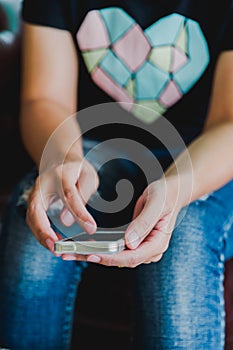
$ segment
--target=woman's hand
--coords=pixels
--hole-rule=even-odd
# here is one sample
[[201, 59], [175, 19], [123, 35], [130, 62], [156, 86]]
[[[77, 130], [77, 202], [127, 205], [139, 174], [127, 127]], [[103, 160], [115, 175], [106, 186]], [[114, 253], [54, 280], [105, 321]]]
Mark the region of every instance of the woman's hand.
[[87, 210], [85, 206], [89, 198], [98, 188], [98, 176], [92, 165], [87, 161], [79, 157], [67, 157], [63, 164], [54, 166], [39, 175], [31, 192], [28, 201], [28, 207], [26, 216], [26, 220], [34, 235], [41, 244], [53, 252], [54, 243], [60, 238], [52, 229], [48, 218], [46, 212], [52, 202], [56, 199], [61, 198], [64, 204], [60, 217], [63, 224], [69, 227], [76, 220], [82, 228], [90, 234], [96, 232], [96, 224], [92, 216]]
[[147, 187], [137, 201], [134, 211], [133, 220], [128, 227], [125, 233], [125, 238], [127, 249], [117, 254], [101, 255], [91, 255], [87, 256], [79, 255], [63, 255], [63, 259], [85, 260], [102, 264], [108, 266], [135, 267], [141, 264], [159, 261], [168, 247], [169, 243], [175, 224], [177, 216], [182, 206], [177, 202], [178, 188], [176, 179], [172, 178], [166, 181], [163, 179], [153, 182]]

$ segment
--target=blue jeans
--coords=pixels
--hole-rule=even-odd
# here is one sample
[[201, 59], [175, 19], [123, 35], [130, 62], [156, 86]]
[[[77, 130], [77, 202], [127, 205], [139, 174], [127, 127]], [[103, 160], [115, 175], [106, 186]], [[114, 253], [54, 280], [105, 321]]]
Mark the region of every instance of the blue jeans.
[[225, 326], [224, 291], [223, 286], [225, 261], [233, 256], [233, 205], [232, 198], [233, 181], [221, 189], [206, 196], [201, 197], [190, 205], [184, 218], [173, 232], [169, 247], [162, 259], [157, 263], [146, 266], [141, 265], [134, 270], [133, 290], [134, 304], [133, 312], [135, 341], [133, 349], [148, 350], [180, 349], [195, 350], [224, 350]]
[[[232, 201], [233, 181], [217, 191], [202, 197], [189, 205], [181, 222], [174, 230], [169, 247], [160, 262], [142, 265], [134, 269], [128, 269], [132, 298], [132, 349], [149, 350], [179, 349], [194, 350], [222, 350], [224, 346], [225, 319], [223, 290], [224, 262], [233, 255], [233, 205]], [[64, 261], [54, 256], [37, 242], [27, 225], [18, 204], [20, 195], [36, 175], [32, 173], [27, 175], [16, 187], [3, 217], [3, 225], [0, 240], [1, 253], [0, 260], [0, 346], [16, 350], [68, 350], [70, 345], [75, 301], [82, 273], [88, 264], [84, 262]], [[107, 198], [111, 189], [111, 182], [115, 182], [123, 176], [136, 183], [135, 197], [127, 208], [119, 215], [93, 213], [99, 225], [113, 225], [121, 220], [123, 224], [130, 220], [136, 199], [144, 187], [143, 178], [136, 168], [128, 162], [119, 160], [116, 171], [112, 171], [112, 164], [103, 171], [104, 185], [99, 190]], [[105, 175], [110, 172], [111, 176]]]

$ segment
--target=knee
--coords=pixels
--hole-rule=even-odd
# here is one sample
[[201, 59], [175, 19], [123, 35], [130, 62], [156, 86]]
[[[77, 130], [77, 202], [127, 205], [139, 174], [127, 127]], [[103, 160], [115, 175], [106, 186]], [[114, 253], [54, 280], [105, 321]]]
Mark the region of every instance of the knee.
[[215, 253], [218, 260], [223, 251], [223, 234], [224, 218], [219, 211], [216, 211], [215, 204], [207, 196], [203, 196], [186, 207], [181, 210], [177, 218], [176, 224], [174, 229], [170, 243], [170, 247], [174, 251], [190, 258], [206, 259], [209, 254]]

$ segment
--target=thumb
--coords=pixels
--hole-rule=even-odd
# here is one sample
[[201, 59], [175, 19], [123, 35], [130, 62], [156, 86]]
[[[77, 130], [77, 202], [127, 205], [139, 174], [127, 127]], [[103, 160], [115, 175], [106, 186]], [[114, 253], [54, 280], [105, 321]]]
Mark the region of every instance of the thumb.
[[126, 230], [125, 234], [125, 238], [126, 244], [128, 248], [133, 249], [137, 248], [139, 245], [144, 239], [152, 230], [159, 219], [160, 210], [159, 212], [155, 204], [151, 197], [145, 203], [143, 208], [137, 217], [131, 222]]

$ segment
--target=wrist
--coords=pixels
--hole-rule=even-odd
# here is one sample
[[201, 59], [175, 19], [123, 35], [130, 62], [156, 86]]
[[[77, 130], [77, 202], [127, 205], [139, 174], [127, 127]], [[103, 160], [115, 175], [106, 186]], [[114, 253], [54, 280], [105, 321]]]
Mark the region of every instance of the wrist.
[[80, 161], [80, 162], [84, 160], [84, 156], [82, 146], [80, 143], [76, 144], [76, 143], [65, 153], [64, 157], [64, 161]]
[[173, 205], [174, 209], [176, 208], [179, 210], [187, 205], [191, 202], [192, 196], [192, 188], [193, 190], [192, 177], [190, 176], [183, 176], [176, 174], [167, 174], [167, 176], [165, 172], [166, 195], [167, 201]]

